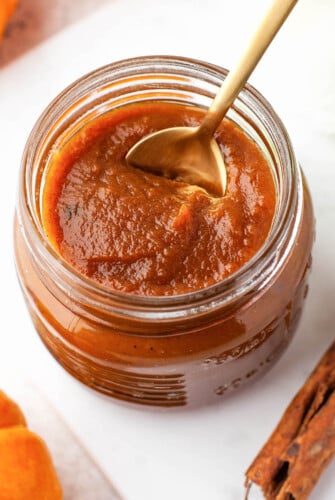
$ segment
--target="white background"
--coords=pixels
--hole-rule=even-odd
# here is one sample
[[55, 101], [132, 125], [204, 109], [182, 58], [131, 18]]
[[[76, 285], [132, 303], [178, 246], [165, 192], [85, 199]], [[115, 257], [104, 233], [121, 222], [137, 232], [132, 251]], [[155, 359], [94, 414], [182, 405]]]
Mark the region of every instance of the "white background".
[[[15, 275], [12, 244], [12, 222], [21, 154], [30, 129], [43, 109], [56, 94], [75, 79], [98, 66], [123, 58], [147, 54], [170, 54], [194, 57], [230, 68], [269, 0], [171, 0], [164, 2], [149, 0], [112, 0], [102, 2], [98, 9], [4, 66], [0, 71], [0, 266], [1, 294], [0, 386], [14, 396], [18, 387], [30, 380], [60, 413], [91, 455], [115, 485], [125, 500], [243, 500], [243, 473], [275, 425], [284, 409], [324, 351], [334, 338], [335, 238], [334, 224], [335, 212], [335, 0], [301, 0], [250, 80], [270, 101], [287, 126], [312, 191], [317, 225], [317, 233], [309, 295], [299, 331], [289, 349], [274, 369], [259, 382], [215, 406], [195, 411], [157, 413], [146, 410], [127, 409], [88, 390], [72, 379], [56, 364], [41, 344], [30, 322]], [[335, 462], [325, 473], [311, 497], [312, 500], [330, 500], [335, 497]], [[91, 500], [107, 500], [113, 496], [97, 496], [91, 484]], [[56, 439], [50, 420], [50, 440]], [[57, 453], [67, 455], [68, 449], [58, 449]], [[41, 413], [40, 418], [47, 422], [47, 416]], [[69, 475], [76, 475], [76, 470], [68, 470]], [[74, 500], [65, 490], [65, 497]]]

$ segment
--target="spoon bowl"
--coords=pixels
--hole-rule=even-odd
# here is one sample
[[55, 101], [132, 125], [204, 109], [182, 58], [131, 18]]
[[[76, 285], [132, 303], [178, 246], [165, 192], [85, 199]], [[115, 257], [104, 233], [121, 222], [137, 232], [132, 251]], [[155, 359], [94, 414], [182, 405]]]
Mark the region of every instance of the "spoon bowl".
[[126, 160], [129, 165], [137, 167], [149, 172], [202, 187], [215, 196], [224, 196], [226, 188], [226, 171], [223, 158], [218, 145], [213, 137], [214, 133], [238, 94], [298, 0], [274, 0], [257, 29], [245, 51], [235, 67], [225, 79], [199, 127], [177, 127], [165, 129], [149, 135], [143, 138], [130, 149], [126, 156]]
[[225, 192], [227, 179], [223, 156], [217, 142], [211, 135], [203, 134], [199, 127], [173, 127], [150, 134], [135, 144], [129, 151], [126, 157], [127, 162], [131, 165], [156, 174], [175, 180], [202, 187], [212, 195], [218, 197], [223, 196]]

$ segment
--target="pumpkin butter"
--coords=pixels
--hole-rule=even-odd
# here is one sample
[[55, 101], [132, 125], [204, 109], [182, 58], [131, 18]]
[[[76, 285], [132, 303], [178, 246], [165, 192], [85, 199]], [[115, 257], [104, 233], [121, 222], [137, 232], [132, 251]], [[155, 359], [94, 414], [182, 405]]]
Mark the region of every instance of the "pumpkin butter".
[[201, 289], [221, 280], [238, 270], [257, 252], [266, 239], [274, 216], [276, 196], [272, 173], [262, 153], [253, 141], [231, 121], [225, 119], [215, 135], [224, 156], [228, 180], [225, 197], [215, 198], [199, 187], [157, 176], [127, 165], [125, 161], [125, 154], [140, 138], [154, 131], [173, 126], [193, 126], [201, 121], [204, 112], [198, 108], [157, 102], [134, 104], [116, 109], [92, 121], [73, 136], [64, 147], [53, 152], [45, 178], [43, 197], [43, 221], [47, 236], [59, 253], [84, 275], [114, 290], [144, 295], [175, 295]]

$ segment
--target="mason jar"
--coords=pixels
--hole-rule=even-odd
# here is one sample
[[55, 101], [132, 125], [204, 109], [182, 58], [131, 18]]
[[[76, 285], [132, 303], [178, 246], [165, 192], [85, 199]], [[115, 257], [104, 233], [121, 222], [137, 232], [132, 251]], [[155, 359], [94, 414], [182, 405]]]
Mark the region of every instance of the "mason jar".
[[50, 352], [67, 371], [83, 383], [100, 392], [125, 402], [164, 407], [195, 406], [221, 401], [223, 396], [256, 379], [270, 368], [286, 349], [297, 327], [307, 292], [314, 230], [313, 210], [309, 193], [284, 126], [268, 102], [250, 85], [245, 86], [226, 116], [241, 128], [263, 153], [272, 171], [276, 190], [276, 209], [271, 229], [263, 246], [244, 266], [232, 275], [204, 289], [174, 296], [140, 296], [110, 290], [82, 275], [60, 256], [51, 245], [43, 228], [41, 213], [44, 174], [55, 143], [66, 142], [82, 127], [114, 108], [149, 100], [207, 108], [227, 74], [225, 69], [199, 61], [184, 58], [151, 56], [131, 59], [108, 65], [81, 78], [60, 94], [48, 107], [39, 119], [30, 135], [23, 155], [15, 224], [15, 251], [17, 271], [29, 312], [39, 335]]

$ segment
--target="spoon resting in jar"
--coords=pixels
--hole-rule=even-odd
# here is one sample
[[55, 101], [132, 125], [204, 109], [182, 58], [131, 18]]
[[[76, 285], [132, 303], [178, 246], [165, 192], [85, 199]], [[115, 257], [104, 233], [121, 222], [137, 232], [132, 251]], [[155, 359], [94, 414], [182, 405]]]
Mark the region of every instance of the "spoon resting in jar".
[[164, 129], [144, 137], [133, 146], [126, 155], [126, 160], [129, 165], [139, 168], [145, 171], [205, 188], [211, 194], [221, 196], [225, 195], [227, 176], [223, 156], [213, 135], [238, 94], [298, 0], [274, 0], [257, 29], [242, 56], [233, 70], [229, 72], [200, 125], [196, 127], [176, 127]]

